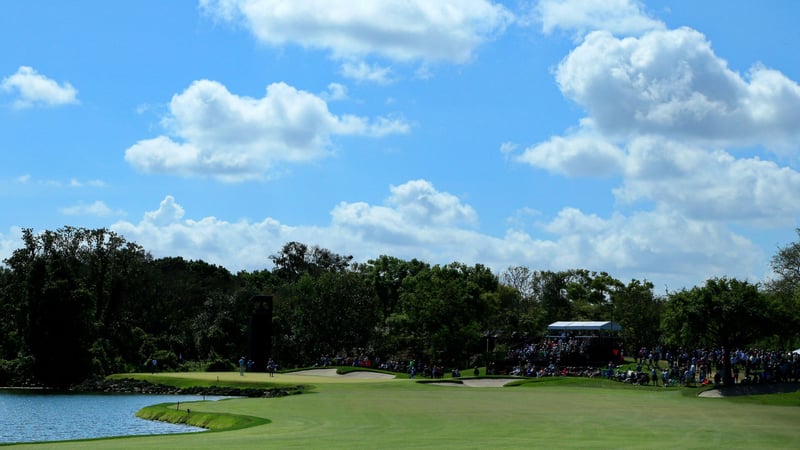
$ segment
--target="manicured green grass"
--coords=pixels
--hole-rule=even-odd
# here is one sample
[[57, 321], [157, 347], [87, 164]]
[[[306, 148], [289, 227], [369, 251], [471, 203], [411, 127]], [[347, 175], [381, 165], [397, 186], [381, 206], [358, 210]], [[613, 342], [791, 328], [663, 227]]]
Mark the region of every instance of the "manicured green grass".
[[134, 374], [118, 374], [107, 377], [111, 380], [128, 378], [148, 381], [152, 383], [181, 388], [221, 386], [240, 388], [257, 388], [261, 389], [280, 388], [286, 388], [299, 386], [295, 383], [275, 381], [281, 378], [270, 378], [264, 373], [248, 373], [244, 376], [240, 376], [238, 372], [169, 372], [171, 373], [147, 374], [142, 373]]
[[230, 431], [264, 424], [271, 422], [267, 419], [253, 416], [231, 414], [215, 412], [207, 412], [191, 411], [191, 403], [183, 405], [183, 408], [173, 403], [165, 403], [156, 405], [148, 406], [137, 412], [136, 416], [145, 419], [152, 420], [156, 420], [205, 428], [218, 431], [223, 430]]
[[[193, 414], [219, 414], [250, 416], [271, 422], [230, 431], [212, 431], [201, 433], [32, 445], [36, 448], [276, 448], [347, 448], [559, 448], [797, 448], [800, 441], [800, 394], [779, 394], [766, 401], [754, 399], [697, 398], [698, 389], [633, 386], [604, 380], [572, 378], [530, 380], [512, 387], [488, 388], [423, 384], [407, 379], [379, 380], [280, 374], [269, 380], [264, 373], [242, 376], [224, 373], [220, 378], [256, 383], [273, 382], [313, 386], [302, 394], [270, 399], [234, 399], [186, 404]], [[216, 379], [217, 374], [180, 373], [160, 375], [185, 379], [199, 376], [203, 380]], [[233, 419], [233, 428], [242, 424]]]

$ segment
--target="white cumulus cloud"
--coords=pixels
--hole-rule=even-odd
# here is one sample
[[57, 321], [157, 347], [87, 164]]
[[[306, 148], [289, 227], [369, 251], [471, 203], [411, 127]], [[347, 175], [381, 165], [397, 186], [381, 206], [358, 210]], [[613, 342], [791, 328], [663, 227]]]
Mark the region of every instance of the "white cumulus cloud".
[[586, 109], [598, 130], [611, 135], [627, 137], [643, 134], [656, 134], [678, 139], [689, 139], [714, 145], [741, 146], [763, 145], [776, 149], [797, 148], [800, 129], [797, 125], [797, 113], [800, 109], [800, 85], [778, 72], [756, 64], [745, 78], [728, 68], [726, 61], [716, 55], [704, 35], [689, 28], [649, 32], [641, 37], [618, 38], [605, 31], [593, 32], [559, 64], [556, 75], [558, 84], [565, 95]]
[[555, 79], [564, 94], [588, 112], [576, 129], [531, 146], [516, 156], [516, 160], [553, 173], [574, 177], [605, 175], [621, 176], [622, 182], [613, 192], [620, 205], [651, 204], [657, 209], [675, 211], [690, 221], [704, 221], [718, 225], [729, 223], [761, 227], [789, 227], [800, 214], [800, 200], [796, 200], [800, 187], [800, 173], [790, 167], [782, 167], [776, 162], [755, 157], [739, 158], [736, 150], [761, 146], [782, 155], [796, 152], [800, 139], [797, 114], [800, 109], [800, 86], [781, 73], [757, 64], [744, 76], [729, 69], [725, 60], [716, 55], [704, 35], [688, 27], [671, 30], [658, 29], [645, 32], [642, 36], [619, 38], [607, 31], [592, 31], [558, 66]]
[[344, 77], [360, 81], [370, 82], [383, 85], [389, 84], [393, 81], [391, 68], [382, 66], [375, 64], [369, 64], [363, 61], [357, 62], [347, 62], [342, 64], [340, 72]]
[[650, 137], [636, 139], [631, 143], [625, 163], [625, 174], [623, 186], [615, 190], [616, 197], [626, 203], [645, 199], [678, 211], [695, 220], [718, 221], [732, 221], [760, 226], [791, 226], [800, 214], [800, 198], [796, 193], [800, 192], [800, 173], [788, 167], [781, 167], [775, 162], [756, 158], [737, 158], [723, 150], [712, 151], [665, 140]]
[[38, 106], [51, 107], [78, 103], [77, 96], [78, 91], [68, 82], [59, 83], [39, 73], [30, 66], [20, 66], [16, 73], [4, 78], [0, 84], [0, 89], [16, 96], [13, 104], [15, 108], [26, 108]]
[[719, 224], [689, 219], [678, 212], [659, 208], [653, 211], [606, 217], [585, 213], [575, 208], [564, 208], [553, 217], [545, 218], [538, 214], [536, 227], [544, 238], [518, 228], [511, 228], [501, 237], [484, 234], [476, 229], [477, 212], [454, 195], [437, 190], [428, 180], [413, 180], [392, 187], [384, 204], [372, 205], [365, 202], [343, 202], [332, 208], [330, 224], [320, 226], [288, 225], [269, 217], [255, 221], [228, 222], [214, 217], [191, 219], [173, 197], [167, 195], [157, 210], [146, 213], [139, 223], [120, 221], [111, 226], [113, 230], [142, 245], [156, 257], [177, 255], [221, 265], [233, 271], [269, 268], [268, 255], [273, 254], [290, 240], [321, 246], [338, 253], [352, 255], [361, 263], [384, 254], [408, 259], [417, 258], [436, 264], [455, 262], [486, 265], [498, 273], [513, 265], [560, 270], [583, 268], [606, 271], [624, 281], [645, 278], [677, 288], [697, 284], [710, 277], [726, 275], [753, 279], [764, 258], [752, 243]]
[[66, 215], [75, 216], [94, 216], [98, 217], [119, 216], [126, 214], [123, 211], [117, 210], [116, 211], [111, 208], [104, 202], [99, 200], [89, 204], [82, 203], [67, 207], [61, 209], [61, 212]]
[[[744, 75], [730, 69], [703, 34], [690, 28], [666, 29], [663, 23], [649, 17], [640, 1], [542, 0], [536, 9], [545, 34], [559, 29], [576, 33], [576, 46], [557, 66], [554, 73], [563, 95], [585, 110], [586, 116], [560, 136], [554, 136], [516, 153], [516, 148], [508, 150], [515, 160], [556, 174], [572, 177], [612, 176], [622, 181], [612, 191], [617, 202], [609, 215], [588, 214], [576, 208], [566, 206], [553, 218], [539, 223], [541, 229], [555, 236], [551, 241], [559, 250], [546, 253], [560, 255], [553, 263], [567, 267], [607, 267], [630, 273], [639, 270], [679, 288], [716, 276], [729, 276], [755, 280], [763, 279], [768, 265], [762, 250], [734, 229], [756, 228], [760, 230], [791, 227], [800, 215], [800, 172], [769, 159], [767, 151], [790, 158], [800, 147], [800, 128], [797, 119], [800, 108], [800, 85], [780, 72], [756, 62]], [[764, 156], [739, 156], [738, 152], [760, 153]], [[517, 231], [516, 235], [523, 243], [528, 235]]]
[[554, 136], [549, 140], [524, 150], [520, 155], [516, 156], [516, 160], [542, 169], [572, 177], [605, 177], [619, 174], [624, 164], [625, 158], [624, 152], [616, 146], [597, 136], [572, 136], [568, 137]]
[[379, 137], [389, 134], [408, 132], [409, 126], [403, 119], [383, 117], [372, 119], [350, 115], [336, 116], [329, 111], [326, 103], [321, 97], [295, 88], [284, 83], [275, 83], [268, 86], [264, 97], [256, 98], [234, 95], [217, 81], [199, 80], [171, 100], [168, 114], [162, 122], [169, 134], [139, 141], [125, 151], [125, 160], [139, 171], [190, 176], [210, 176], [221, 180], [234, 182], [265, 177], [280, 164], [309, 162], [325, 157], [330, 153], [331, 138], [338, 135], [355, 135]]
[[514, 21], [514, 15], [503, 5], [487, 0], [379, 0], [355, 2], [348, 0], [200, 0], [201, 9], [216, 19], [244, 26], [261, 42], [274, 46], [293, 44], [306, 48], [328, 50], [334, 59], [344, 61], [343, 69], [344, 75], [367, 81], [387, 82], [390, 75], [378, 66], [362, 63], [367, 58], [373, 57], [400, 62], [435, 62], [464, 63], [470, 60], [479, 46], [503, 33], [506, 27]]
[[395, 60], [441, 60], [465, 63], [478, 45], [503, 31], [513, 19], [513, 14], [501, 5], [485, 0], [442, 0], [433, 2], [426, 0], [379, 0], [354, 3], [349, 0], [243, 0], [239, 1], [221, 0], [201, 0], [201, 8], [221, 20], [241, 22], [261, 41], [273, 45], [298, 44], [306, 47], [329, 49], [336, 58], [360, 57], [375, 54]]
[[535, 16], [541, 24], [542, 30], [545, 34], [549, 34], [558, 29], [573, 32], [579, 37], [591, 31], [600, 30], [606, 30], [617, 35], [637, 35], [647, 31], [664, 28], [663, 23], [648, 16], [642, 3], [635, 0], [539, 0], [535, 8]]

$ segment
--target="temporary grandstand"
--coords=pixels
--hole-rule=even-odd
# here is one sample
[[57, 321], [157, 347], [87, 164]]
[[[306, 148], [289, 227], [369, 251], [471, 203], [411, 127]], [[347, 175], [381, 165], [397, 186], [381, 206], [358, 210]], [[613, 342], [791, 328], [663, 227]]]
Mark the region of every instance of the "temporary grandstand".
[[595, 366], [608, 364], [610, 362], [617, 364], [622, 362], [622, 340], [620, 336], [621, 326], [611, 321], [559, 321], [551, 323], [548, 327], [548, 338], [562, 345], [566, 342], [570, 343], [569, 348], [578, 350], [562, 354], [561, 361], [567, 365], [578, 365], [583, 364]]
[[604, 332], [613, 333], [618, 332], [622, 329], [620, 325], [610, 321], [558, 321], [551, 323], [548, 327], [548, 331], [553, 332], [579, 332], [583, 331]]

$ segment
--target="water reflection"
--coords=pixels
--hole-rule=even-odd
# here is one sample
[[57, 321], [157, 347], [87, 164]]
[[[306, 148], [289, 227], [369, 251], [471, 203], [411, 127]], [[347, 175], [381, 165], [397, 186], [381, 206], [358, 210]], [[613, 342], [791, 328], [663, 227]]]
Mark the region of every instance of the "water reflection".
[[[204, 396], [192, 395], [177, 395], [93, 394], [55, 394], [38, 391], [0, 390], [0, 444], [15, 442], [36, 442], [118, 436], [179, 433], [203, 431], [203, 428], [140, 419], [134, 416], [138, 410], [149, 405], [170, 402], [183, 402], [203, 400]], [[205, 397], [206, 400], [216, 400], [224, 397]]]

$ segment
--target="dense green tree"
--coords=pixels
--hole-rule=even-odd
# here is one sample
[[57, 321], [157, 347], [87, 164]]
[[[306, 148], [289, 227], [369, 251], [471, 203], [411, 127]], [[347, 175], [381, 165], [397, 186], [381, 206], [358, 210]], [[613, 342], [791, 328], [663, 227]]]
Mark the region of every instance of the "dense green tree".
[[[775, 275], [766, 285], [766, 289], [773, 301], [776, 309], [777, 319], [779, 318], [781, 326], [774, 329], [777, 342], [782, 346], [788, 346], [795, 349], [800, 343], [800, 305], [800, 240], [780, 248], [771, 260], [771, 267]], [[800, 238], [800, 227], [796, 231]]]
[[148, 255], [138, 246], [128, 242], [109, 230], [90, 230], [81, 228], [65, 227], [53, 232], [49, 230], [36, 235], [31, 229], [22, 230], [24, 247], [15, 251], [6, 261], [16, 280], [12, 283], [25, 287], [15, 291], [25, 306], [27, 313], [23, 351], [28, 350], [33, 360], [33, 374], [36, 379], [51, 385], [62, 385], [83, 379], [93, 373], [101, 373], [118, 368], [112, 355], [116, 352], [114, 340], [103, 336], [116, 337], [115, 329], [120, 329], [125, 318], [123, 311], [129, 284], [137, 281], [130, 279], [129, 266], [147, 261]]
[[510, 313], [509, 326], [521, 337], [531, 338], [541, 335], [548, 323], [543, 306], [538, 295], [537, 285], [539, 272], [535, 272], [524, 266], [514, 266], [509, 268], [500, 275], [500, 282], [517, 293], [510, 310], [505, 313]]
[[710, 348], [723, 347], [723, 379], [726, 385], [732, 383], [732, 374], [730, 364], [730, 351], [736, 348], [743, 348], [766, 333], [770, 333], [772, 312], [771, 305], [766, 296], [759, 292], [758, 287], [745, 281], [725, 278], [709, 279], [704, 286], [670, 293], [666, 302], [662, 320], [662, 328], [668, 343], [689, 348], [700, 346]]
[[612, 320], [612, 304], [610, 300], [614, 292], [622, 287], [622, 283], [615, 279], [605, 272], [597, 273], [583, 269], [567, 271], [566, 296], [572, 305], [573, 315], [572, 319], [579, 320]]
[[380, 317], [375, 297], [367, 279], [357, 272], [346, 271], [342, 272], [324, 272], [315, 277], [307, 273], [278, 293], [277, 313], [282, 323], [280, 337], [276, 343], [275, 353], [283, 360], [291, 359], [304, 364], [312, 363], [324, 355], [348, 354], [370, 352], [370, 343]]
[[534, 296], [542, 307], [546, 324], [556, 321], [571, 320], [611, 320], [612, 306], [610, 302], [611, 293], [622, 284], [605, 273], [598, 274], [584, 269], [574, 269], [556, 272], [548, 271], [534, 272], [532, 279]]
[[[187, 323], [188, 336], [181, 339], [177, 353], [182, 357], [213, 360], [221, 356], [234, 360], [246, 350], [246, 329], [247, 323], [236, 319], [236, 304], [235, 297], [226, 293], [214, 292], [204, 297], [202, 307], [195, 314], [191, 315], [191, 321]], [[154, 352], [161, 346], [157, 344], [150, 350]], [[192, 339], [191, 344], [183, 341], [188, 338]]]
[[527, 321], [528, 316], [517, 312], [517, 307], [520, 302], [520, 294], [516, 289], [504, 284], [500, 284], [495, 291], [489, 291], [482, 294], [482, 300], [487, 312], [480, 317], [481, 329], [485, 331], [484, 335], [495, 335], [503, 338], [500, 340], [508, 345], [520, 344], [534, 337], [538, 337], [540, 332]]
[[406, 277], [413, 276], [421, 271], [429, 269], [429, 265], [417, 260], [406, 261], [390, 256], [383, 255], [358, 267], [371, 284], [379, 301], [383, 322], [396, 311], [399, 303], [402, 284]]
[[[186, 260], [180, 257], [168, 257], [154, 260], [150, 267], [149, 292], [139, 305], [140, 325], [149, 335], [157, 336], [156, 347], [190, 359], [203, 359], [208, 356], [209, 346], [195, 347], [200, 341], [208, 344], [208, 340], [197, 333], [204, 333], [205, 329], [197, 327], [198, 317], [200, 323], [225, 323], [233, 321], [239, 324], [226, 327], [228, 344], [224, 348], [239, 355], [246, 346], [247, 309], [246, 299], [229, 298], [238, 290], [237, 279], [226, 268], [201, 261]], [[138, 358], [147, 359], [153, 357], [142, 350]], [[209, 314], [221, 314], [226, 317], [209, 317]], [[236, 358], [230, 354], [220, 353], [225, 357]], [[226, 308], [219, 308], [216, 304], [225, 304]], [[207, 329], [209, 334], [219, 330]], [[222, 352], [223, 348], [214, 348], [218, 352]]]
[[[771, 267], [777, 276], [771, 283], [777, 289], [785, 289], [791, 291], [795, 291], [800, 288], [800, 241], [792, 243], [780, 248], [776, 254], [771, 258]], [[800, 228], [796, 228], [796, 232], [800, 239]]]
[[654, 297], [652, 283], [633, 280], [625, 285], [606, 273], [577, 269], [562, 271], [533, 271], [524, 267], [511, 267], [499, 278], [484, 266], [457, 263], [433, 266], [415, 259], [407, 261], [384, 255], [361, 265], [321, 247], [291, 241], [272, 257], [273, 269], [233, 274], [223, 267], [176, 257], [154, 259], [142, 248], [107, 230], [65, 227], [55, 231], [23, 231], [23, 246], [8, 257], [0, 274], [0, 384], [34, 382], [62, 385], [109, 373], [141, 370], [150, 358], [159, 358], [161, 367], [178, 369], [183, 361], [234, 360], [247, 349], [247, 323], [254, 307], [249, 299], [256, 294], [274, 294], [274, 352], [285, 365], [307, 364], [324, 354], [366, 354], [392, 358], [421, 358], [426, 361], [459, 366], [486, 350], [490, 336], [508, 345], [538, 339], [555, 320], [612, 320], [621, 324], [628, 347], [650, 346], [664, 338], [669, 345], [734, 347], [762, 343], [789, 345], [798, 341], [800, 243], [781, 248], [772, 261], [776, 276], [761, 293], [755, 285], [723, 278], [708, 281], [704, 286], [669, 294], [666, 299]]
[[284, 245], [280, 252], [270, 257], [274, 265], [273, 273], [283, 280], [291, 282], [298, 280], [304, 274], [317, 275], [323, 272], [341, 272], [349, 269], [353, 257], [335, 254], [329, 250], [315, 246], [310, 248], [304, 244], [296, 242], [291, 242]]
[[500, 276], [500, 282], [518, 291], [520, 303], [516, 304], [517, 312], [521, 312], [522, 306], [525, 302], [531, 302], [535, 301], [534, 278], [534, 272], [527, 267], [523, 266], [512, 266], [505, 270]]
[[663, 302], [653, 294], [653, 284], [647, 281], [642, 282], [634, 279], [626, 285], [620, 287], [613, 292], [612, 296], [613, 312], [611, 319], [622, 327], [621, 333], [624, 339], [626, 347], [634, 351], [643, 346], [651, 347], [661, 343], [661, 314], [663, 307]]
[[21, 283], [15, 283], [12, 271], [4, 267], [0, 267], [0, 312], [0, 337], [0, 360], [12, 360], [16, 358], [24, 342], [23, 335], [19, 332], [25, 328], [24, 324], [26, 319], [26, 308], [22, 301], [24, 297], [14, 291], [21, 288]]
[[497, 290], [498, 280], [488, 269], [481, 265], [469, 266], [457, 263], [444, 266], [436, 265], [404, 280], [401, 296], [401, 308], [387, 320], [390, 334], [402, 338], [405, 345], [414, 356], [423, 356], [449, 364], [465, 363], [470, 355], [480, 351], [480, 341], [486, 325], [485, 319], [491, 315], [489, 311], [490, 301], [486, 294]]
[[561, 320], [571, 320], [574, 316], [573, 306], [567, 295], [567, 287], [569, 280], [569, 273], [565, 272], [539, 271], [534, 273], [533, 279], [534, 295], [541, 306], [543, 311], [543, 317], [546, 324]]

